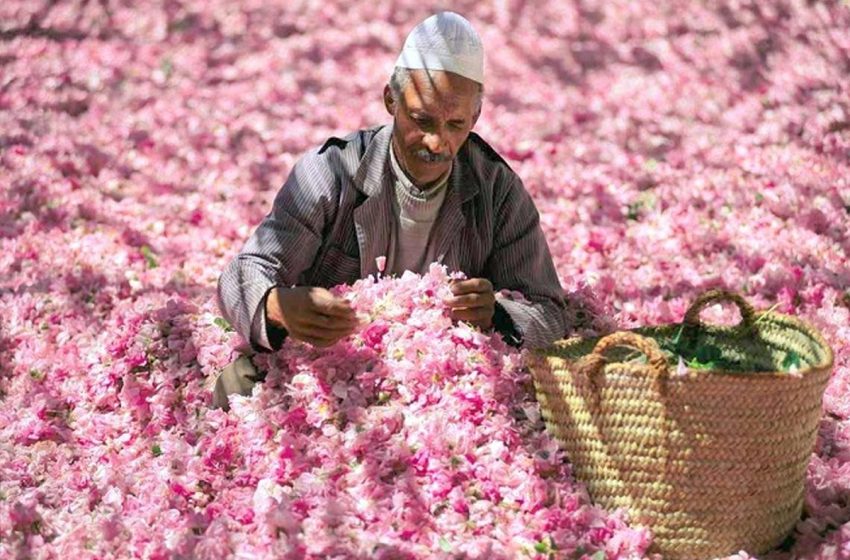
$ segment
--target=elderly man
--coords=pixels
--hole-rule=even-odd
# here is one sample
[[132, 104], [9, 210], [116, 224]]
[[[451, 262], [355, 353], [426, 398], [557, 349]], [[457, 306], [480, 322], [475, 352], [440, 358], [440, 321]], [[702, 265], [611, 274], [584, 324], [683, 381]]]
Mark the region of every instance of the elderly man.
[[[453, 317], [484, 329], [496, 328], [510, 344], [539, 348], [564, 336], [564, 297], [539, 221], [538, 213], [522, 182], [501, 157], [472, 130], [480, 116], [483, 90], [483, 51], [480, 38], [466, 19], [448, 11], [426, 18], [409, 35], [382, 98], [394, 125], [359, 131], [343, 138], [332, 138], [298, 160], [275, 200], [272, 209], [219, 279], [219, 304], [226, 317], [256, 351], [278, 350], [286, 336], [318, 346], [328, 346], [351, 334], [359, 325], [349, 302], [334, 296], [327, 288], [378, 272], [378, 257], [386, 257], [386, 273], [423, 272], [436, 260], [470, 278], [452, 284], [453, 299], [448, 302]], [[255, 382], [262, 379], [245, 356], [226, 368], [216, 381], [213, 406], [228, 408], [228, 394], [249, 394]], [[494, 298], [494, 290], [521, 291], [527, 302]]]

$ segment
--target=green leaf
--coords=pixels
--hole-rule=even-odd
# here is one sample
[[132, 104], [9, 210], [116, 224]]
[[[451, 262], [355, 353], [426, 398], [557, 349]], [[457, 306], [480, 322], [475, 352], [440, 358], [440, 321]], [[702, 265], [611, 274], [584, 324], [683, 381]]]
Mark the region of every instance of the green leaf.
[[682, 342], [682, 336], [685, 326], [683, 322], [678, 330], [674, 338], [670, 339], [666, 338], [659, 340], [659, 344], [662, 350], [668, 352], [673, 355], [680, 355], [684, 353], [680, 346]]
[[226, 332], [233, 332], [234, 330], [227, 320], [222, 317], [216, 317], [213, 321], [214, 324], [219, 327]]
[[168, 56], [162, 60], [160, 64], [160, 68], [164, 75], [166, 79], [172, 75], [174, 68], [173, 61]]
[[599, 550], [594, 553], [591, 557], [592, 560], [606, 560], [606, 555], [604, 551]]
[[628, 360], [628, 362], [640, 365], [645, 365], [649, 363], [646, 355], [641, 352], [639, 352]]
[[162, 454], [162, 450], [158, 444], [154, 444], [151, 449], [152, 454], [156, 457], [158, 457]]
[[158, 263], [156, 259], [155, 255], [151, 249], [147, 245], [140, 247], [140, 252], [144, 258], [149, 269], [158, 268]]
[[795, 371], [799, 369], [801, 365], [801, 357], [797, 353], [792, 350], [788, 352], [783, 361], [781, 365], [784, 371]]
[[637, 221], [640, 217], [640, 213], [643, 205], [643, 201], [638, 201], [628, 204], [626, 212], [626, 217], [628, 220]]
[[534, 550], [539, 553], [544, 553], [548, 552], [549, 548], [547, 543], [544, 541], [539, 541], [541, 542], [537, 542], [534, 546]]
[[683, 332], [685, 325], [686, 324], [682, 323], [673, 341], [672, 341], [674, 345], [678, 345], [680, 343]]
[[722, 352], [718, 347], [708, 344], [702, 344], [697, 347], [695, 355], [695, 359], [702, 363], [715, 362], [722, 358]]
[[692, 369], [704, 369], [706, 370], [717, 369], [717, 362], [711, 360], [704, 362], [698, 360], [694, 358], [687, 362], [687, 366]]
[[448, 540], [444, 537], [440, 537], [439, 542], [440, 549], [447, 553], [451, 552], [452, 548], [452, 547]]

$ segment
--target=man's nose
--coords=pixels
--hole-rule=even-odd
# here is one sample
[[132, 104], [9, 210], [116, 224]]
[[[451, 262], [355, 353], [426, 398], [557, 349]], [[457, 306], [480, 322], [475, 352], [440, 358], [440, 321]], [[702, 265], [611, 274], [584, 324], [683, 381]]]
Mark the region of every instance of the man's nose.
[[427, 133], [423, 139], [424, 146], [433, 154], [444, 154], [447, 150], [447, 146], [441, 131], [432, 131]]

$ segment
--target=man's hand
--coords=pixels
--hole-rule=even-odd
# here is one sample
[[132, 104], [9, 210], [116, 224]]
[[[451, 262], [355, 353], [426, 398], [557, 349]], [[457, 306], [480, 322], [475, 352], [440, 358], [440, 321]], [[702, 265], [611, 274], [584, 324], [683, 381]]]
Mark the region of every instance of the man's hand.
[[495, 308], [495, 296], [491, 281], [481, 278], [458, 281], [453, 281], [450, 287], [454, 296], [447, 302], [451, 310], [451, 317], [455, 320], [461, 320], [466, 321], [484, 330], [489, 329], [492, 325]]
[[285, 328], [291, 337], [319, 347], [328, 347], [352, 333], [359, 323], [354, 310], [348, 301], [337, 297], [324, 288], [314, 287], [296, 287], [294, 288], [275, 288], [270, 292], [266, 301], [266, 314], [268, 320]]

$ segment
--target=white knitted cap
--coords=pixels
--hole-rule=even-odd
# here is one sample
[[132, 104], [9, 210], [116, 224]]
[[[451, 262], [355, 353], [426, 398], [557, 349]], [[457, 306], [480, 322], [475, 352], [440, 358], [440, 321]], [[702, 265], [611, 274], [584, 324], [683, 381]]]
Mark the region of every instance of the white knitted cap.
[[468, 20], [454, 12], [440, 12], [424, 20], [411, 31], [406, 40], [395, 66], [403, 68], [414, 69], [440, 70], [452, 72], [477, 82], [483, 84], [483, 46], [480, 38]]

